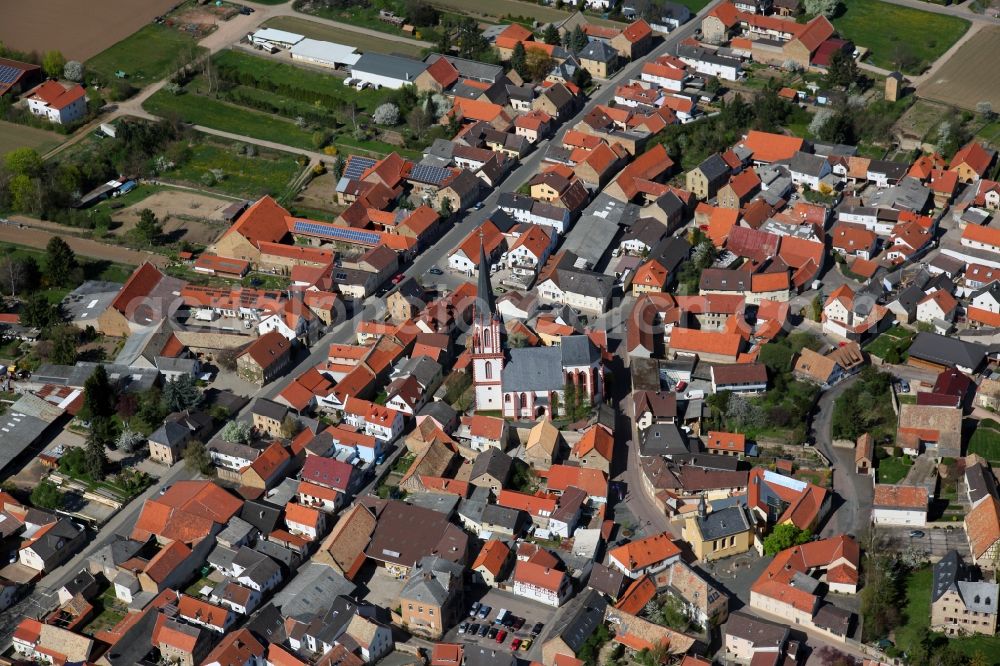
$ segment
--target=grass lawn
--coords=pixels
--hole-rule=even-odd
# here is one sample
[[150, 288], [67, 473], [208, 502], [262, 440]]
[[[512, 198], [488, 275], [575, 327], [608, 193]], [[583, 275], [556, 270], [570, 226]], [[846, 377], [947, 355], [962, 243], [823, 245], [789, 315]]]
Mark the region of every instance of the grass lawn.
[[968, 449], [969, 453], [975, 453], [980, 455], [989, 460], [1000, 460], [1000, 431], [991, 427], [984, 422], [980, 423], [970, 439]]
[[418, 57], [422, 54], [423, 47], [407, 42], [381, 38], [347, 29], [318, 23], [311, 21], [303, 15], [303, 18], [295, 17], [277, 17], [270, 19], [263, 24], [266, 27], [290, 31], [303, 35], [308, 38], [326, 41], [330, 41], [359, 48], [364, 52], [371, 51], [386, 53], [396, 53]]
[[[485, 2], [478, 0], [431, 0], [431, 4], [439, 8], [477, 16], [485, 15], [508, 20], [512, 18], [527, 17], [543, 23], [564, 20], [571, 12], [554, 7], [516, 0], [492, 0]], [[587, 21], [595, 24], [620, 27], [624, 24], [600, 18], [587, 14]]]
[[62, 143], [67, 138], [57, 133], [23, 125], [0, 121], [0, 155], [16, 149], [26, 147], [35, 149], [39, 154], [43, 154]]
[[895, 326], [880, 335], [865, 346], [865, 351], [880, 358], [884, 359], [886, 355], [891, 348], [895, 347], [902, 358], [913, 340], [915, 333], [899, 326]]
[[[100, 280], [124, 283], [134, 271], [134, 267], [101, 260], [78, 257], [78, 261], [83, 269], [85, 280]], [[33, 257], [39, 265], [43, 278], [46, 270], [46, 251], [24, 246], [7, 243], [0, 243], [0, 256]], [[58, 302], [71, 290], [62, 288], [54, 288], [42, 291], [50, 301]]]
[[86, 62], [87, 70], [98, 74], [108, 81], [113, 80], [116, 71], [123, 70], [128, 76], [128, 80], [134, 84], [144, 84], [163, 79], [177, 68], [178, 62], [183, 58], [196, 57], [205, 51], [191, 37], [171, 28], [155, 24], [148, 24], [127, 38], [103, 51]]
[[994, 146], [1000, 146], [1000, 120], [989, 123], [981, 128], [976, 135], [979, 138], [988, 142]]
[[248, 199], [256, 199], [266, 194], [277, 197], [284, 194], [292, 180], [299, 174], [301, 168], [292, 154], [259, 149], [256, 157], [235, 154], [231, 143], [206, 140], [192, 145], [192, 159], [165, 174], [168, 178], [188, 182], [198, 187], [203, 186], [202, 178], [212, 170], [219, 170], [226, 175], [218, 181], [210, 189]]
[[910, 458], [906, 456], [900, 457], [890, 457], [882, 459], [878, 461], [877, 473], [878, 483], [895, 484], [902, 480], [906, 475], [912, 465]]
[[867, 60], [872, 64], [889, 70], [902, 66], [903, 73], [916, 74], [921, 72], [939, 57], [959, 39], [971, 25], [964, 19], [882, 2], [878, 0], [843, 0], [844, 12], [832, 21], [839, 35], [871, 50]]
[[699, 11], [709, 4], [712, 0], [677, 0], [678, 3], [688, 8], [693, 14]]
[[191, 94], [175, 95], [161, 89], [143, 104], [143, 108], [150, 113], [165, 116], [173, 114], [187, 122], [215, 129], [305, 149], [314, 149], [310, 133], [287, 120], [209, 98]]

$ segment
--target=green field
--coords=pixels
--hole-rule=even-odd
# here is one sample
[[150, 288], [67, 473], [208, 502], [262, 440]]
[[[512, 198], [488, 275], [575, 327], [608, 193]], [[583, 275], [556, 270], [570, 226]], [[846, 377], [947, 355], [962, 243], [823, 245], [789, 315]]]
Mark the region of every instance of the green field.
[[344, 28], [340, 28], [311, 21], [306, 18], [290, 17], [276, 17], [266, 21], [262, 26], [299, 33], [309, 38], [339, 43], [359, 48], [362, 52], [373, 51], [384, 53], [397, 53], [403, 55], [420, 56], [424, 47], [407, 42], [398, 41], [387, 38], [380, 38]]
[[870, 354], [883, 359], [891, 348], [895, 347], [901, 358], [904, 358], [905, 354], [913, 340], [915, 333], [899, 326], [895, 326], [877, 337], [865, 346], [864, 350]]
[[996, 147], [1000, 146], [1000, 121], [994, 121], [982, 127], [977, 133], [976, 136], [981, 139]]
[[[543, 23], [560, 21], [568, 17], [571, 12], [557, 8], [518, 0], [490, 0], [486, 2], [479, 0], [430, 0], [430, 4], [442, 9], [475, 16], [483, 16], [509, 20], [510, 17], [527, 17]], [[607, 20], [588, 14], [587, 18], [588, 22], [601, 25], [622, 27], [622, 23]], [[701, 0], [689, 0], [695, 2]]]
[[[345, 86], [342, 79], [335, 76], [256, 56], [242, 51], [231, 50], [221, 52], [212, 59], [219, 67], [252, 77], [255, 81], [269, 82], [291, 87], [307, 95], [328, 96], [336, 99], [332, 106], [353, 101], [360, 110], [370, 112], [387, 100], [391, 91], [366, 89], [361, 91]], [[308, 100], [293, 100], [268, 90], [266, 96], [272, 98], [279, 97], [283, 103], [303, 103], [313, 106]]]
[[204, 175], [213, 170], [221, 170], [226, 176], [209, 189], [248, 199], [256, 199], [266, 194], [278, 197], [284, 194], [290, 183], [300, 172], [301, 168], [292, 154], [260, 149], [256, 157], [235, 154], [230, 143], [202, 140], [192, 146], [192, 156], [189, 162], [164, 174], [168, 179], [184, 181], [201, 188]]
[[15, 149], [24, 147], [33, 148], [40, 154], [44, 154], [64, 141], [66, 138], [56, 133], [32, 127], [0, 121], [0, 155]]
[[960, 38], [970, 26], [969, 22], [963, 19], [874, 0], [843, 0], [844, 12], [832, 21], [839, 34], [859, 46], [868, 48], [870, 52], [867, 61], [874, 65], [887, 69], [900, 69], [907, 74], [918, 74], [928, 67]]
[[261, 113], [242, 107], [191, 94], [176, 95], [161, 89], [142, 105], [147, 112], [162, 116], [175, 115], [184, 121], [218, 130], [234, 133], [305, 149], [312, 149], [311, 134], [307, 131], [298, 127], [292, 122], [273, 115]]
[[709, 4], [713, 0], [677, 0], [678, 3], [686, 7], [694, 14], [698, 12]]
[[[99, 280], [122, 283], [126, 282], [134, 270], [134, 267], [102, 260], [92, 259], [78, 256], [78, 261], [83, 270], [85, 280]], [[37, 262], [43, 277], [46, 269], [46, 254], [44, 250], [13, 244], [0, 242], [0, 256], [23, 257], [33, 257]], [[61, 301], [72, 289], [64, 288], [49, 288], [41, 291], [50, 302], [56, 303]]]
[[129, 81], [134, 84], [146, 84], [163, 79], [176, 70], [182, 61], [191, 60], [205, 52], [204, 48], [198, 46], [192, 38], [178, 31], [156, 24], [148, 24], [127, 38], [103, 51], [86, 62], [87, 70], [95, 73], [108, 81], [113, 80], [116, 71], [121, 70], [127, 73]]

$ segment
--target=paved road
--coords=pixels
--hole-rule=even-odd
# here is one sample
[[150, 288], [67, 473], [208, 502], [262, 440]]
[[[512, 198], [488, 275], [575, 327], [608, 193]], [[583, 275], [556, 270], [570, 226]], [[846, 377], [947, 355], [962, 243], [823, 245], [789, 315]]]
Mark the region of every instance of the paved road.
[[833, 488], [836, 494], [833, 509], [821, 532], [824, 537], [843, 533], [858, 535], [868, 525], [873, 497], [873, 483], [871, 477], [855, 473], [853, 449], [835, 448], [832, 444], [832, 418], [834, 401], [859, 378], [853, 376], [823, 393], [817, 402], [817, 410], [812, 422], [812, 436], [818, 450], [834, 463], [832, 468]]

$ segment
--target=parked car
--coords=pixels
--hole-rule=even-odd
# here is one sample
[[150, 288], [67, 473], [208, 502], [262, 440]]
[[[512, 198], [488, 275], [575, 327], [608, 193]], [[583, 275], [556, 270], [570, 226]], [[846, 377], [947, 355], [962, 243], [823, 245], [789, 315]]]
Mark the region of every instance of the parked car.
[[522, 642], [520, 638], [514, 638], [511, 643], [511, 649], [516, 652], [519, 648]]
[[487, 636], [491, 639], [495, 639], [499, 633], [499, 629], [496, 627], [491, 627], [488, 631], [488, 632]]
[[437, 267], [433, 267], [427, 271], [431, 274], [436, 275], [443, 275], [443, 271]]
[[538, 636], [542, 631], [545, 625], [541, 622], [537, 622], [533, 627], [530, 633], [533, 636]]
[[529, 638], [523, 641], [520, 645], [520, 650], [525, 651], [529, 650], [533, 643], [533, 639]]
[[469, 623], [468, 622], [464, 622], [459, 625], [458, 632], [460, 634], [465, 634], [467, 631], [469, 627]]
[[480, 609], [481, 606], [481, 602], [477, 601], [472, 604], [469, 613], [469, 617], [475, 617]]
[[515, 617], [511, 625], [512, 628], [516, 631], [520, 630], [524, 626], [525, 622], [525, 618], [521, 617]]
[[914, 530], [909, 533], [909, 537], [914, 538], [922, 538], [926, 535], [923, 531], [919, 530]]
[[477, 623], [470, 625], [467, 629], [466, 633], [471, 636], [475, 636], [478, 634], [481, 625]]
[[489, 632], [490, 628], [488, 624], [484, 624], [480, 626], [478, 633], [478, 637], [483, 637], [487, 636], [488, 632]]
[[499, 643], [503, 643], [505, 640], [507, 636], [507, 631], [505, 630], [500, 630], [497, 635], [496, 638], [496, 642]]
[[481, 605], [478, 612], [478, 616], [482, 619], [486, 619], [492, 610], [491, 606], [485, 605]]

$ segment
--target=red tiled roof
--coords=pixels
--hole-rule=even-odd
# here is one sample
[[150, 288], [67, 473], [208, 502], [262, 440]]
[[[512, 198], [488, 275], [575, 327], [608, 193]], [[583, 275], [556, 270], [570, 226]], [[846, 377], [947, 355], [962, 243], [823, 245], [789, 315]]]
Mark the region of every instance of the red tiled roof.
[[289, 213], [267, 194], [246, 210], [237, 221], [225, 234], [239, 233], [254, 245], [259, 247], [259, 243], [264, 241], [278, 243], [288, 234], [289, 229], [286, 219]]
[[794, 156], [796, 152], [801, 151], [805, 141], [800, 138], [755, 130], [751, 130], [743, 141], [739, 144], [752, 151], [754, 160], [765, 162], [773, 162], [788, 159]]
[[60, 110], [86, 96], [86, 91], [81, 85], [75, 84], [68, 88], [54, 80], [50, 80], [41, 84], [31, 92], [30, 97], [40, 99], [48, 106], [56, 110]]
[[441, 57], [428, 67], [426, 71], [442, 88], [447, 89], [459, 79], [459, 72], [445, 57]]
[[985, 150], [981, 144], [975, 140], [968, 143], [955, 154], [950, 164], [950, 169], [955, 169], [960, 165], [965, 164], [980, 176], [984, 175], [989, 166], [992, 161], [993, 155]]

